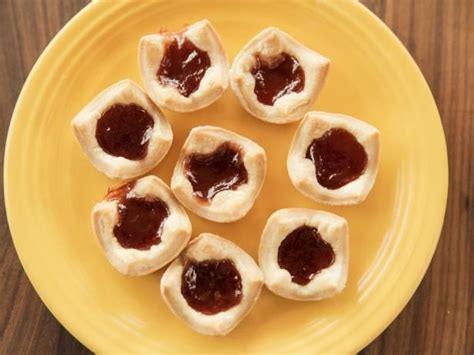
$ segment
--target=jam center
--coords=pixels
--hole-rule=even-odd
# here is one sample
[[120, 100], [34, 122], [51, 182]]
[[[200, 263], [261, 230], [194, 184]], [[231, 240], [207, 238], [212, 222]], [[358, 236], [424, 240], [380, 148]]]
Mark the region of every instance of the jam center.
[[256, 94], [258, 101], [266, 105], [273, 105], [280, 97], [293, 92], [299, 93], [304, 89], [305, 81], [305, 76], [304, 71], [296, 58], [285, 53], [281, 54], [269, 62], [265, 62], [259, 57], [256, 58], [256, 63], [251, 72], [255, 79], [254, 93]]
[[293, 282], [302, 285], [308, 284], [317, 273], [333, 264], [335, 260], [335, 254], [330, 244], [323, 240], [317, 229], [309, 226], [304, 225], [299, 227], [286, 236], [279, 246], [278, 253], [278, 263], [280, 267], [286, 270], [290, 273]]
[[338, 128], [327, 130], [320, 138], [314, 139], [307, 149], [306, 158], [312, 160], [315, 165], [316, 171], [316, 177], [319, 184], [331, 190], [339, 188], [355, 180], [365, 172], [367, 165], [368, 158], [365, 149], [356, 139], [353, 135], [344, 129]]
[[207, 315], [213, 315], [227, 310], [239, 304], [242, 298], [242, 286], [240, 274], [231, 260], [226, 259], [220, 260], [207, 260], [199, 262], [191, 260], [186, 261], [182, 275], [181, 293], [191, 307], [197, 311]]
[[213, 152], [209, 154], [200, 154], [196, 153], [188, 156], [185, 161], [185, 175], [192, 185], [195, 196], [208, 202], [218, 193], [225, 190], [235, 190], [242, 184], [247, 183], [248, 179], [248, 174], [242, 159], [241, 149], [227, 142], [222, 144]]
[[200, 83], [211, 63], [209, 56], [206, 52], [198, 48], [190, 41], [186, 37], [175, 35], [166, 45], [163, 57], [158, 70], [157, 76], [161, 84], [175, 87], [181, 95], [188, 97], [199, 88]]
[[96, 131], [95, 135], [99, 145], [105, 152], [111, 155], [132, 160], [140, 160], [146, 157], [149, 140], [151, 137], [154, 125], [154, 121], [150, 114], [143, 108], [135, 104], [114, 104], [106, 111], [102, 115], [97, 122]]
[[118, 222], [114, 227], [113, 232], [119, 243], [123, 248], [130, 248], [142, 250], [148, 250], [154, 245], [159, 244], [161, 240], [161, 234], [164, 222], [169, 215], [169, 211], [165, 202], [156, 197], [142, 197], [130, 196], [129, 192], [133, 189], [135, 182], [133, 181], [109, 192], [106, 198], [109, 200], [114, 199], [118, 200], [118, 205], [117, 209], [119, 215]]

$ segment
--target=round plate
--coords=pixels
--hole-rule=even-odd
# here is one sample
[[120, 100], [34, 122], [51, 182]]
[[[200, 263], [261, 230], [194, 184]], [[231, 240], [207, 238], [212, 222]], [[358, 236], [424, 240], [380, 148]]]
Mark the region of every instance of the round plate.
[[[9, 132], [5, 163], [5, 192], [9, 223], [16, 248], [26, 272], [39, 295], [52, 312], [69, 331], [94, 352], [219, 352], [355, 352], [370, 342], [396, 317], [416, 289], [430, 261], [438, 239], [445, 209], [448, 177], [446, 146], [438, 112], [428, 87], [415, 63], [397, 39], [374, 15], [355, 1], [274, 2], [271, 6], [265, 1], [239, 1], [219, 2], [202, 0], [183, 5], [179, 2], [94, 2], [81, 11], [55, 38], [35, 65], [19, 98]], [[135, 278], [122, 276], [109, 265], [97, 244], [90, 225], [90, 210], [113, 182], [94, 169], [82, 153], [73, 135], [70, 123], [75, 114], [102, 89], [123, 78], [141, 82], [137, 60], [137, 45], [140, 37], [164, 28], [173, 30], [207, 17], [219, 31], [230, 60], [256, 32], [268, 26], [277, 26], [332, 60], [327, 83], [315, 108], [322, 111], [339, 112], [355, 116], [379, 128], [382, 146], [380, 169], [374, 189], [362, 205], [347, 207], [331, 207], [314, 203], [300, 195], [291, 184], [286, 169], [286, 156], [297, 124], [279, 126], [258, 121], [243, 110], [230, 90], [209, 108], [190, 114], [165, 112], [173, 127], [175, 138], [170, 153], [153, 172], [168, 183], [181, 146], [191, 127], [206, 124], [221, 126], [253, 139], [265, 148], [268, 156], [268, 174], [261, 194], [252, 210], [243, 220], [230, 224], [219, 224], [206, 221], [190, 213], [194, 234], [212, 232], [232, 240], [256, 257], [261, 232], [268, 216], [278, 208], [301, 207], [328, 210], [348, 219], [350, 231], [350, 261], [347, 287], [338, 297], [320, 302], [296, 302], [283, 299], [265, 290], [249, 316], [229, 336], [217, 338], [198, 335], [173, 316], [161, 299], [159, 285], [162, 272]]]

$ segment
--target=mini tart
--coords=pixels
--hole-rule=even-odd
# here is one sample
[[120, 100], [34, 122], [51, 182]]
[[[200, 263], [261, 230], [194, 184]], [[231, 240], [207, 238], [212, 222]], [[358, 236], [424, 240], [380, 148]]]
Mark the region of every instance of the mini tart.
[[[253, 259], [243, 250], [234, 243], [213, 234], [203, 233], [190, 242], [188, 246], [178, 258], [168, 267], [161, 280], [161, 291], [164, 301], [175, 315], [184, 321], [196, 332], [207, 335], [225, 335], [234, 329], [250, 311], [259, 297], [263, 283], [263, 274]], [[190, 269], [190, 265], [200, 265], [201, 269]], [[213, 284], [211, 292], [207, 291], [211, 286]], [[217, 299], [212, 295], [219, 294]], [[216, 268], [217, 263], [221, 264]], [[216, 308], [216, 303], [220, 304]]]
[[331, 213], [307, 209], [292, 208], [279, 210], [272, 214], [268, 220], [262, 234], [259, 252], [259, 264], [264, 274], [266, 287], [274, 293], [283, 297], [295, 300], [318, 300], [331, 297], [341, 292], [346, 284], [348, 268], [348, 227], [345, 219]]
[[[179, 112], [192, 112], [208, 106], [220, 98], [228, 86], [229, 75], [228, 62], [222, 43], [215, 29], [208, 20], [202, 20], [191, 25], [178, 32], [173, 33], [167, 32], [142, 37], [139, 44], [139, 59], [141, 74], [145, 89], [150, 97], [158, 106]], [[186, 66], [180, 65], [184, 62]]]
[[104, 90], [80, 111], [72, 121], [72, 126], [77, 139], [86, 155], [95, 168], [112, 178], [127, 179], [141, 175], [153, 169], [164, 157], [170, 149], [173, 138], [171, 127], [161, 111], [151, 101], [138, 85], [130, 80], [122, 80]]
[[318, 202], [334, 205], [348, 205], [357, 204], [364, 201], [372, 188], [374, 184], [378, 168], [379, 154], [379, 131], [374, 127], [362, 121], [346, 115], [321, 112], [308, 112], [296, 131], [288, 156], [287, 165], [289, 176], [294, 186], [304, 195]]
[[[149, 274], [161, 268], [175, 258], [185, 247], [190, 239], [192, 226], [186, 213], [176, 200], [166, 184], [155, 176], [147, 176], [112, 189], [108, 193], [104, 200], [95, 205], [92, 211], [92, 218], [93, 228], [99, 242], [109, 262], [120, 272], [125, 275], [138, 276]], [[157, 232], [150, 235], [150, 231]]]
[[[171, 188], [178, 200], [186, 207], [201, 217], [217, 222], [232, 222], [245, 216], [253, 205], [261, 190], [266, 172], [266, 155], [264, 149], [251, 140], [224, 129], [210, 126], [200, 126], [191, 130], [183, 146], [171, 180]], [[224, 178], [212, 185], [207, 196], [203, 196], [203, 192], [199, 190], [199, 183], [203, 178], [195, 175], [192, 169], [194, 160], [198, 160], [196, 164], [200, 164], [213, 160], [210, 173], [204, 178], [214, 180], [218, 179], [217, 174], [221, 175], [228, 173]], [[231, 181], [235, 182], [228, 186], [222, 181]], [[214, 156], [218, 157], [220, 161], [215, 161]], [[237, 170], [233, 173], [231, 169]], [[229, 175], [229, 170], [233, 175]], [[203, 169], [202, 165], [198, 168]]]
[[[286, 33], [274, 27], [270, 27], [262, 31], [247, 43], [234, 60], [230, 71], [231, 85], [232, 89], [244, 108], [255, 117], [268, 122], [279, 124], [283, 124], [299, 120], [309, 110], [316, 100], [324, 84], [329, 67], [330, 60], [306, 47]], [[263, 80], [262, 72], [258, 68], [266, 68], [282, 72], [286, 69], [286, 75], [295, 75], [294, 79], [283, 85], [280, 76], [279, 82], [273, 81], [277, 86], [273, 89], [269, 89], [271, 82]], [[273, 98], [273, 102], [263, 102], [260, 97], [261, 92]], [[278, 95], [270, 94], [277, 91]]]

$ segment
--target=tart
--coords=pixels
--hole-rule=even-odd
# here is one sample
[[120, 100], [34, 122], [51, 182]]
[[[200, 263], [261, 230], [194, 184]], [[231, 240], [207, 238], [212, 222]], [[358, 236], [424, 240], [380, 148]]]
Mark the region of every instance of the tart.
[[379, 131], [374, 127], [362, 121], [346, 115], [321, 112], [308, 112], [300, 124], [295, 134], [288, 156], [287, 167], [290, 178], [294, 186], [304, 195], [318, 202], [336, 205], [350, 205], [359, 203], [365, 200], [374, 184], [378, 168], [379, 154]]
[[116, 188], [110, 189], [104, 200], [95, 205], [92, 211], [92, 221], [95, 234], [109, 262], [120, 272], [125, 275], [138, 276], [149, 274], [159, 269], [174, 259], [186, 246], [190, 238], [192, 226], [186, 213], [176, 200], [167, 185], [161, 180], [154, 176], [148, 176], [140, 179], [131, 181]]
[[345, 219], [331, 213], [307, 209], [292, 208], [279, 210], [272, 214], [266, 224], [261, 239], [259, 253], [259, 264], [264, 274], [266, 287], [274, 293], [286, 298], [297, 300], [318, 300], [331, 297], [341, 292], [345, 286], [347, 278], [348, 260], [348, 227]]
[[250, 311], [259, 297], [263, 283], [263, 274], [253, 259], [243, 250], [235, 244], [218, 236], [207, 233], [203, 233], [190, 242], [188, 246], [178, 258], [168, 267], [161, 280], [161, 292], [166, 304], [176, 316], [184, 321], [197, 332], [208, 335], [225, 335], [235, 328]]
[[266, 171], [266, 155], [263, 149], [251, 140], [224, 129], [210, 126], [202, 126], [192, 129], [183, 146], [172, 177], [171, 187], [178, 200], [186, 207], [201, 217], [217, 222], [232, 222], [245, 216], [253, 205], [262, 187]]
[[173, 138], [171, 127], [159, 108], [153, 104], [139, 86], [130, 80], [122, 80], [106, 89], [95, 98], [80, 111], [72, 121], [72, 126], [77, 139], [86, 155], [95, 168], [112, 178], [127, 179], [141, 175], [153, 169], [164, 157], [170, 149]]
[[145, 89], [151, 98], [158, 106], [179, 112], [191, 112], [208, 106], [218, 99], [228, 87], [229, 69], [226, 55], [217, 32], [208, 20], [202, 20], [191, 25], [178, 32], [167, 32], [149, 35], [142, 37], [139, 44], [139, 60], [141, 73]]
[[303, 45], [286, 33], [274, 27], [270, 27], [262, 31], [247, 43], [233, 61], [230, 73], [231, 87], [244, 109], [257, 118], [273, 123], [282, 124], [299, 120], [309, 110], [316, 100], [324, 84], [329, 67], [330, 60]]

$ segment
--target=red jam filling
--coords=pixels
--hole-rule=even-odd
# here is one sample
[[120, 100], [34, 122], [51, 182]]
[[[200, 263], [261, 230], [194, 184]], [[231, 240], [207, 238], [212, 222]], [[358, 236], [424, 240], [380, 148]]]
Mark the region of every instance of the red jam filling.
[[200, 199], [209, 202], [218, 193], [225, 190], [236, 190], [240, 185], [248, 182], [248, 174], [242, 159], [241, 148], [228, 142], [220, 145], [214, 152], [207, 154], [191, 154], [186, 158], [184, 166], [185, 174], [193, 187], [194, 195]]
[[314, 163], [316, 172], [316, 178], [320, 185], [332, 190], [337, 189], [359, 178], [366, 170], [368, 159], [367, 154], [364, 148], [351, 133], [344, 129], [338, 128], [327, 130], [320, 138], [314, 139], [307, 149], [306, 155], [306, 159], [310, 159]]
[[207, 315], [213, 315], [227, 310], [239, 304], [242, 298], [242, 288], [241, 277], [233, 262], [229, 259], [215, 260], [212, 259], [199, 262], [191, 260], [186, 261], [182, 275], [181, 293], [186, 300], [189, 306], [197, 311]]
[[114, 235], [119, 243], [124, 248], [131, 248], [141, 250], [149, 250], [152, 246], [161, 243], [161, 234], [164, 222], [169, 215], [169, 211], [165, 202], [156, 197], [137, 197], [129, 194], [135, 184], [135, 180], [110, 191], [105, 198], [111, 200], [113, 199], [118, 200], [118, 221], [113, 230]]
[[278, 263], [281, 268], [287, 270], [290, 274], [293, 282], [302, 285], [306, 285], [311, 281], [314, 276], [324, 269], [332, 265], [335, 260], [335, 254], [330, 244], [323, 240], [317, 229], [309, 226], [304, 225], [299, 227], [286, 236], [280, 245], [278, 251]]
[[162, 85], [175, 87], [181, 95], [188, 97], [199, 88], [200, 83], [211, 63], [209, 56], [206, 52], [198, 48], [189, 40], [185, 37], [180, 35], [174, 35], [166, 44], [164, 54], [159, 67], [157, 74], [158, 79]]
[[305, 76], [304, 71], [296, 58], [285, 53], [281, 54], [269, 62], [265, 62], [259, 57], [256, 58], [256, 63], [251, 72], [255, 79], [255, 84], [254, 91], [257, 97], [258, 101], [265, 105], [273, 105], [277, 99], [287, 94], [294, 92], [298, 93], [304, 89], [305, 81]]
[[121, 157], [131, 160], [140, 160], [146, 157], [149, 142], [154, 126], [154, 121], [150, 114], [143, 108], [135, 104], [114, 104], [103, 113], [97, 122], [95, 136], [100, 147], [107, 153], [114, 156]]

